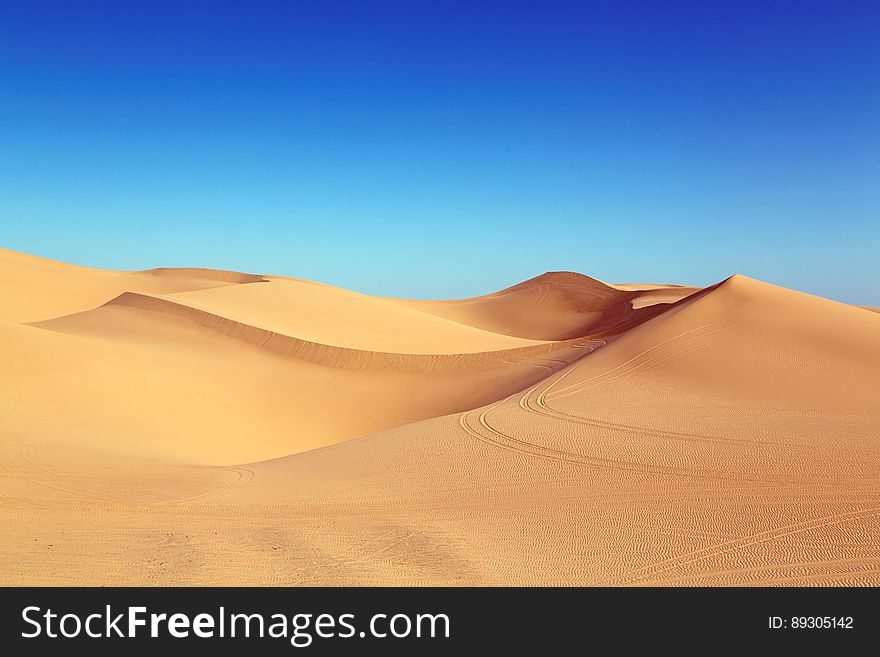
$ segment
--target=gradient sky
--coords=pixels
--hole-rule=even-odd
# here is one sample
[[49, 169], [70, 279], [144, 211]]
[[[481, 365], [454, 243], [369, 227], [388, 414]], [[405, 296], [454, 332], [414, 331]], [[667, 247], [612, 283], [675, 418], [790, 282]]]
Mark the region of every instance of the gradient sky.
[[880, 2], [497, 2], [173, 2], [6, 2], [0, 3], [0, 246], [97, 267], [205, 266], [304, 277], [375, 294], [418, 297], [460, 297], [489, 292], [549, 270], [576, 270], [605, 280], [710, 284], [735, 272], [849, 302], [880, 304]]

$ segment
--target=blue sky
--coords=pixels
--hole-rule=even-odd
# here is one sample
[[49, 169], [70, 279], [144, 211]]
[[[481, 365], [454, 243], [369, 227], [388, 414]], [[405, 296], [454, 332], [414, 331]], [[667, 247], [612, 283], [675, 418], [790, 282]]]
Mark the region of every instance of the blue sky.
[[382, 295], [452, 298], [492, 291], [549, 270], [575, 270], [607, 280], [710, 284], [735, 272], [849, 302], [880, 305], [880, 3], [872, 2], [541, 2], [527, 3], [435, 2], [38, 2], [0, 4], [0, 246], [98, 267], [206, 266], [303, 277]]

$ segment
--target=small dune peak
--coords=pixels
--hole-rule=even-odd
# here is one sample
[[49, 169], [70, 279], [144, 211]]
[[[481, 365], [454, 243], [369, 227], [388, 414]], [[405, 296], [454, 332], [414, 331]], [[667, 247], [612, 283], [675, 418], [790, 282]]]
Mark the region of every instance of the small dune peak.
[[723, 308], [725, 313], [739, 314], [748, 313], [767, 313], [779, 318], [789, 318], [792, 322], [798, 318], [809, 323], [809, 317], [821, 315], [825, 318], [850, 316], [857, 307], [780, 285], [759, 280], [740, 274], [735, 274], [684, 300], [699, 302], [701, 306]]
[[573, 284], [582, 284], [608, 286], [607, 284], [600, 280], [581, 273], [570, 271], [548, 271], [529, 280], [532, 282], [543, 282]]
[[266, 278], [260, 275], [246, 273], [228, 270], [220, 270], [204, 268], [173, 268], [164, 267], [145, 270], [140, 273], [161, 277], [185, 277], [237, 284], [260, 282], [265, 282]]
[[776, 286], [751, 278], [742, 274], [733, 274], [718, 282], [703, 289], [701, 294], [693, 295], [692, 301], [705, 295], [712, 294], [714, 298], [735, 298], [764, 295], [769, 290], [776, 288]]
[[570, 288], [580, 288], [584, 290], [605, 290], [618, 292], [601, 280], [580, 273], [569, 271], [549, 271], [500, 291], [500, 294], [537, 286], [555, 288], [565, 287]]
[[743, 285], [748, 285], [762, 282], [758, 280], [739, 273], [735, 273], [720, 282], [721, 286], [726, 284], [732, 286]]
[[746, 276], [742, 274], [734, 274], [711, 287], [714, 289], [724, 290], [730, 293], [743, 294], [757, 294], [761, 295], [772, 294], [802, 294], [789, 288]]

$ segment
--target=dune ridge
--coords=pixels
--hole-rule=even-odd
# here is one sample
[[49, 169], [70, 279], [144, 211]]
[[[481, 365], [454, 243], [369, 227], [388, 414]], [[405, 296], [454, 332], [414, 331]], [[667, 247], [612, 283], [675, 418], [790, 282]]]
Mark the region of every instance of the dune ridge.
[[463, 323], [432, 315], [386, 300], [327, 285], [319, 285], [304, 281], [273, 277], [258, 285], [238, 285], [179, 292], [164, 296], [182, 304], [233, 320], [312, 342], [367, 351], [421, 354], [452, 354], [498, 350], [515, 347], [540, 344], [548, 340], [533, 340], [502, 335]]
[[[601, 344], [599, 339], [556, 341], [525, 340], [496, 334], [328, 286], [275, 277], [259, 282], [246, 275], [174, 269], [148, 275], [187, 282], [185, 289], [156, 295], [127, 290], [93, 308], [90, 294], [80, 298], [78, 312], [46, 320], [0, 326], [3, 338], [19, 352], [11, 361], [6, 386], [0, 380], [0, 395], [14, 402], [3, 423], [8, 432], [46, 440], [65, 449], [73, 445], [122, 454], [220, 466], [302, 452], [407, 423], [456, 412], [494, 400], [526, 386]], [[317, 333], [335, 322], [343, 322], [345, 330], [318, 343], [297, 334], [300, 329]], [[393, 334], [361, 340], [357, 332], [371, 328], [387, 329], [392, 321]], [[328, 316], [310, 324], [302, 315], [327, 311]], [[369, 348], [341, 347], [333, 342], [350, 343], [356, 338]], [[400, 343], [400, 352], [383, 352], [380, 347]], [[225, 285], [204, 287], [199, 280], [224, 281]], [[93, 291], [114, 292], [98, 280]], [[28, 409], [47, 409], [35, 417]], [[63, 289], [46, 284], [46, 291]]]
[[[397, 300], [398, 302], [423, 311], [491, 331], [524, 338], [561, 340], [577, 338], [589, 334], [613, 335], [664, 310], [661, 304], [651, 303], [645, 306], [635, 303], [649, 292], [656, 295], [655, 290], [623, 290], [582, 274], [571, 272], [548, 272], [495, 293], [461, 300], [427, 301]], [[682, 298], [682, 294], [670, 300], [676, 301]], [[696, 290], [688, 287], [688, 293]]]
[[264, 276], [227, 270], [221, 270], [201, 268], [162, 268], [143, 270], [135, 273], [146, 274], [154, 276], [167, 277], [178, 277], [200, 279], [238, 284], [268, 282]]
[[[414, 354], [366, 351], [312, 342], [240, 322], [165, 298], [131, 292], [125, 292], [104, 305], [119, 305], [178, 316], [210, 330], [254, 345], [282, 356], [336, 368], [359, 370], [421, 371], [471, 368], [506, 363], [510, 364], [555, 351], [563, 347], [580, 346], [577, 339], [554, 341], [529, 346], [483, 352], [452, 354]], [[50, 328], [58, 324], [58, 319], [33, 325]]]
[[255, 280], [254, 275], [201, 269], [165, 269], [128, 272], [98, 269], [58, 262], [0, 248], [0, 318], [18, 322], [34, 322], [55, 318], [93, 308], [126, 291], [149, 293], [165, 293], [195, 290]]
[[707, 288], [654, 284], [609, 284], [571, 272], [552, 272], [491, 294], [464, 300], [416, 301], [372, 297], [298, 279], [185, 268], [116, 273], [78, 268], [10, 252], [0, 252], [0, 522], [0, 584], [113, 585], [525, 585], [878, 586], [880, 577], [880, 314], [735, 275]]

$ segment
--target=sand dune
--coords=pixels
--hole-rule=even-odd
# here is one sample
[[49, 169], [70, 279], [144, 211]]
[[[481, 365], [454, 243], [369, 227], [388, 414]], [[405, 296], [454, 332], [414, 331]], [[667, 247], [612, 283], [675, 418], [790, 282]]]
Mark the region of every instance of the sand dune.
[[689, 296], [701, 289], [693, 286], [667, 285], [619, 284], [612, 287], [624, 290], [642, 292], [632, 302], [633, 308], [637, 309], [652, 305], [673, 303]]
[[127, 291], [150, 293], [165, 293], [201, 289], [261, 280], [258, 276], [233, 272], [204, 269], [185, 269], [163, 268], [137, 272], [122, 272], [92, 269], [48, 260], [0, 248], [0, 318], [18, 322], [33, 322], [73, 313], [98, 306], [114, 296]]
[[[387, 428], [488, 403], [543, 378], [591, 349], [591, 340], [535, 341], [495, 334], [400, 306], [327, 286], [286, 279], [197, 270], [158, 270], [152, 276], [195, 284], [197, 291], [164, 294], [118, 291], [96, 272], [100, 290], [111, 298], [95, 308], [44, 321], [0, 324], [0, 334], [9, 346], [0, 396], [10, 402], [3, 429], [53, 442], [189, 463], [228, 464], [283, 456], [369, 434]], [[51, 277], [68, 270], [47, 262], [41, 307], [61, 307], [52, 294], [67, 295], [65, 288], [54, 284]], [[131, 279], [143, 289], [141, 274], [110, 276], [114, 286]], [[223, 287], [204, 288], [205, 281], [222, 281]], [[93, 298], [85, 294], [74, 301], [80, 306]], [[383, 351], [398, 342], [403, 346], [399, 351]], [[31, 273], [34, 262], [24, 258]]]
[[737, 276], [703, 290], [669, 285], [609, 285], [578, 274], [550, 273], [494, 294], [457, 301], [415, 301], [375, 298], [297, 279], [184, 269], [129, 273], [85, 269], [0, 251], [0, 401], [0, 515], [7, 530], [0, 539], [0, 583], [9, 584], [295, 584], [878, 585], [880, 574], [880, 314]]
[[182, 304], [277, 333], [324, 344], [363, 350], [413, 354], [449, 354], [470, 353], [532, 345], [555, 339], [542, 337], [533, 340], [503, 335], [418, 311], [403, 305], [329, 286], [291, 279], [269, 276], [267, 282], [257, 285], [241, 285], [176, 293], [168, 297]]
[[[430, 301], [396, 300], [401, 304], [465, 324], [501, 334], [544, 340], [562, 340], [603, 333], [614, 334], [633, 326], [663, 310], [645, 307], [657, 304], [638, 302], [649, 293], [655, 295], [655, 289], [624, 290], [580, 274], [569, 272], [550, 272], [495, 293], [465, 300]], [[687, 295], [680, 294], [674, 298], [671, 294], [664, 303], [677, 300]], [[688, 294], [697, 288], [689, 288]]]
[[[4, 429], [53, 441], [193, 463], [228, 464], [295, 453], [414, 421], [467, 409], [471, 404], [488, 402], [538, 380], [590, 349], [589, 342], [541, 344], [517, 349], [458, 355], [415, 355], [366, 352], [309, 343], [230, 322], [216, 327], [220, 319], [194, 312], [192, 317], [116, 302], [94, 311], [31, 326], [1, 325], [3, 342], [17, 345], [16, 354], [9, 360], [0, 395], [12, 403], [4, 419]], [[132, 294], [130, 300], [145, 299]]]

